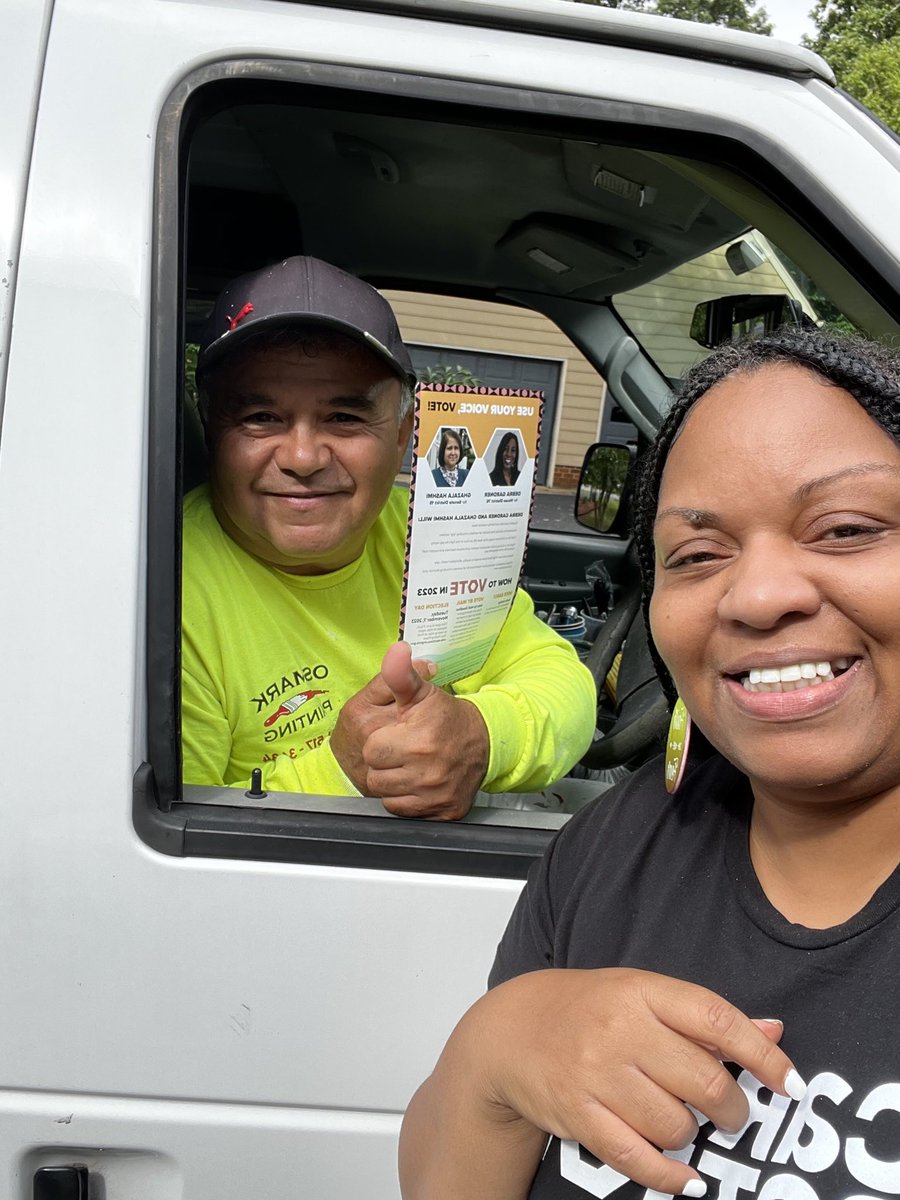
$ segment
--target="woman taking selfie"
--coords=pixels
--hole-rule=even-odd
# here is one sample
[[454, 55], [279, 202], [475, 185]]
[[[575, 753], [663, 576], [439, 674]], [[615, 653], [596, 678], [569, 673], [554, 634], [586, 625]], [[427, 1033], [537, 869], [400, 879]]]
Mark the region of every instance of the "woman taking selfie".
[[864, 1200], [900, 1194], [900, 870], [900, 357], [876, 345], [814, 332], [786, 331], [718, 350], [691, 371], [642, 468], [636, 495], [635, 535], [644, 575], [644, 606], [663, 684], [673, 702], [678, 695], [695, 729], [693, 750], [674, 721], [665, 767], [659, 758], [569, 821], [529, 879], [498, 950], [488, 993], [461, 1019], [435, 1069], [411, 1102], [401, 1141], [401, 1178], [405, 1200], [582, 1200], [589, 1196], [634, 1200], [680, 1195], [777, 1200]]

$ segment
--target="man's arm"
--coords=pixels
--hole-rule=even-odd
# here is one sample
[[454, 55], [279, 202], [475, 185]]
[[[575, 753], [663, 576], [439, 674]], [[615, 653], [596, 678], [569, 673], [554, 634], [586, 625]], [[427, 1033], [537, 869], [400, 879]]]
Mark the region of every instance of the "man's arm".
[[[570, 645], [534, 617], [530, 599], [519, 592], [496, 645], [481, 671], [457, 683], [452, 696], [423, 679], [423, 664], [410, 665], [408, 649], [402, 644], [389, 648], [381, 673], [345, 704], [330, 740], [294, 759], [283, 754], [264, 767], [264, 785], [268, 790], [334, 794], [367, 794], [381, 796], [389, 810], [401, 815], [457, 819], [466, 814], [480, 785], [491, 791], [538, 789], [561, 777], [583, 752], [593, 735], [595, 707], [593, 682]], [[230, 755], [231, 735], [227, 720], [215, 696], [185, 673], [183, 685], [183, 733], [186, 782], [223, 783]], [[229, 786], [248, 786], [248, 780], [226, 780]]]
[[574, 647], [535, 617], [532, 601], [520, 590], [494, 647], [480, 672], [455, 683], [454, 692], [479, 709], [490, 735], [490, 757], [482, 788], [488, 792], [538, 790], [561, 778], [580, 758], [592, 741], [596, 718], [596, 690], [589, 671], [579, 661]]
[[[382, 796], [389, 811], [402, 815], [455, 819], [465, 814], [484, 774], [488, 759], [488, 736], [481, 717], [474, 708], [426, 682], [434, 667], [424, 661], [410, 662], [409, 646], [401, 643], [390, 647], [385, 658], [386, 668], [344, 704], [333, 732], [316, 747], [279, 753], [270, 762], [260, 762], [265, 790], [326, 795], [361, 795]], [[182, 721], [183, 777], [185, 783], [246, 789], [250, 783], [250, 767], [241, 774], [232, 762], [232, 727], [214, 683], [191, 658], [196, 673], [189, 668], [190, 647], [186, 647], [182, 678]], [[370, 761], [364, 761], [363, 750], [368, 745]], [[373, 735], [385, 732], [380, 740]]]
[[539, 789], [559, 778], [578, 760], [594, 735], [596, 694], [591, 676], [570, 645], [535, 617], [530, 599], [519, 592], [496, 645], [481, 671], [457, 683], [454, 696], [431, 684], [411, 667], [409, 647], [401, 643], [388, 648], [380, 674], [346, 704], [331, 739], [336, 756], [361, 791], [382, 797], [388, 810], [401, 815], [455, 820], [467, 814], [479, 786], [491, 791]]

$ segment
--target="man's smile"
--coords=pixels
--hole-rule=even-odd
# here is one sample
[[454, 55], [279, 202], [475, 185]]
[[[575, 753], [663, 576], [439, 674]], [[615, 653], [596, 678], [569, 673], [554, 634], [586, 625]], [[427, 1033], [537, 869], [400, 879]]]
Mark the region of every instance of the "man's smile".
[[281, 492], [265, 491], [260, 494], [266, 497], [279, 500], [298, 501], [327, 498], [348, 493], [348, 488], [336, 488], [334, 489], [314, 489], [292, 492]]

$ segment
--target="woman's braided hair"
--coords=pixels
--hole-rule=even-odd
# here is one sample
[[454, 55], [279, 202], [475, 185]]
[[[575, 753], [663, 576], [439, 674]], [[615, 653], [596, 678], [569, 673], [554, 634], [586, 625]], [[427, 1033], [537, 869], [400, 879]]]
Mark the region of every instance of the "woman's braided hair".
[[[655, 440], [638, 465], [634, 496], [634, 536], [642, 577], [642, 608], [649, 633], [649, 605], [654, 583], [655, 559], [653, 532], [663, 471], [670, 451], [690, 410], [711, 388], [736, 373], [752, 373], [769, 364], [788, 363], [807, 368], [851, 394], [883, 429], [900, 443], [900, 352], [860, 337], [786, 327], [774, 333], [721, 347], [688, 371]], [[671, 703], [676, 697], [676, 689], [650, 635], [649, 646], [663, 688]]]

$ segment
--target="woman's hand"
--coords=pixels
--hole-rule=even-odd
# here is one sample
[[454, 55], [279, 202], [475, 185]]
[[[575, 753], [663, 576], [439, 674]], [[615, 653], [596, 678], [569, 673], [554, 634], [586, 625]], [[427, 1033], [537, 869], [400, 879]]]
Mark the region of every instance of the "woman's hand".
[[[481, 1166], [470, 1160], [461, 1167], [460, 1190], [443, 1189], [448, 1173], [439, 1167], [430, 1186], [404, 1194], [449, 1200], [485, 1179], [518, 1176], [514, 1189], [490, 1192], [498, 1200], [518, 1200], [526, 1194], [543, 1146], [534, 1130], [577, 1141], [598, 1158], [641, 1185], [669, 1194], [703, 1195], [697, 1172], [659, 1152], [683, 1148], [694, 1139], [698, 1127], [689, 1104], [727, 1132], [739, 1130], [748, 1118], [747, 1099], [721, 1060], [736, 1062], [777, 1093], [799, 1095], [804, 1085], [775, 1041], [782, 1031], [779, 1022], [754, 1022], [719, 996], [698, 986], [653, 973], [618, 969], [538, 971], [507, 982], [480, 999], [460, 1022], [423, 1092], [430, 1088], [433, 1111], [469, 1112], [473, 1130], [458, 1130], [472, 1146], [482, 1146]], [[534, 1158], [523, 1190], [521, 1152], [526, 1145]], [[457, 1156], [469, 1153], [463, 1144], [457, 1144]], [[499, 1165], [504, 1154], [509, 1158], [508, 1171]], [[517, 1147], [518, 1164], [506, 1147]], [[421, 1146], [412, 1153], [422, 1162]], [[416, 1173], [405, 1176], [417, 1185]], [[489, 1177], [470, 1173], [482, 1169]]]

